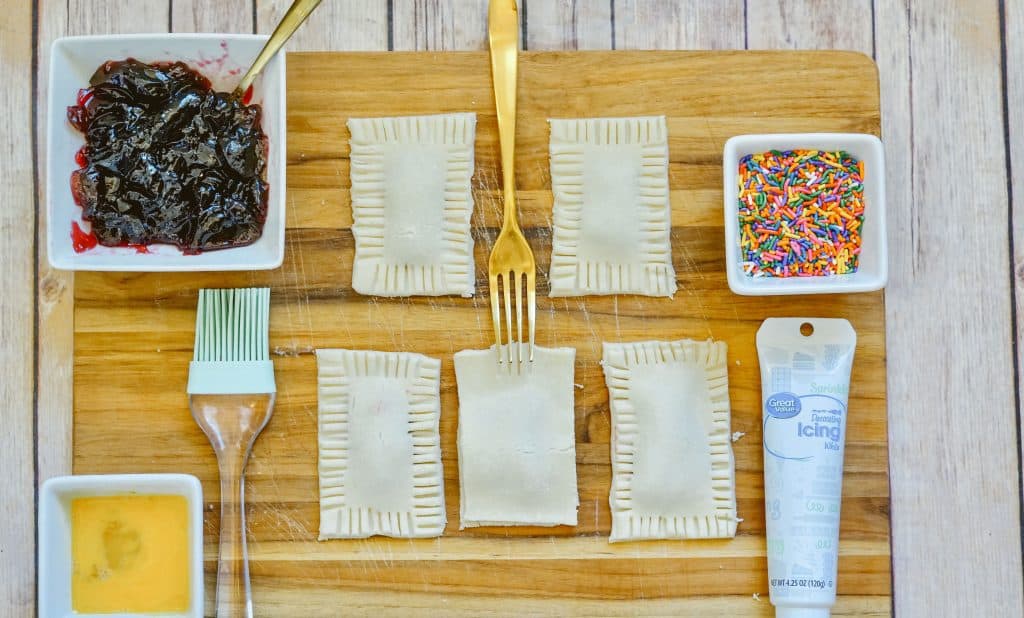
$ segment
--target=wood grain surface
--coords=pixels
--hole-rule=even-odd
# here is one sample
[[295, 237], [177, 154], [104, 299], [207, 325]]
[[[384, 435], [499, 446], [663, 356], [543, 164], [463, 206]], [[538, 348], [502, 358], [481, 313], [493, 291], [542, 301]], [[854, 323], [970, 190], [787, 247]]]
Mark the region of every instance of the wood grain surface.
[[[32, 124], [31, 93], [22, 86], [0, 90], [0, 200], [9, 207], [0, 209], [0, 278], [4, 299], [0, 304], [0, 349], [3, 373], [0, 379], [0, 399], [6, 406], [0, 444], [5, 458], [0, 464], [7, 478], [0, 486], [0, 601], [6, 599], [9, 607], [18, 612], [32, 612], [34, 596], [31, 567], [34, 563], [34, 541], [32, 537], [32, 518], [34, 499], [34, 405], [33, 398], [35, 330], [34, 319], [34, 238], [32, 212], [27, 206], [33, 203], [33, 160], [14, 138], [22, 128]], [[22, 3], [11, 9], [0, 22], [0, 76], [23, 86], [31, 81], [32, 63], [31, 36], [32, 8]]]
[[520, 3], [520, 7], [527, 5], [530, 14], [523, 18], [527, 23], [524, 29], [523, 46], [529, 49], [544, 50], [563, 50], [570, 49], [591, 50], [614, 49], [613, 36], [613, 25], [614, 1], [596, 0], [572, 0], [572, 1]]
[[[890, 283], [886, 293], [891, 462], [893, 470], [894, 606], [898, 616], [1021, 616], [1024, 601], [1021, 550], [1019, 462], [988, 458], [996, 450], [1002, 458], [1019, 432], [1020, 405], [1006, 402], [1005, 384], [1024, 390], [1016, 368], [1024, 359], [1018, 316], [1024, 304], [1024, 218], [1019, 207], [1024, 165], [1020, 98], [1024, 91], [1024, 12], [1019, 2], [911, 2], [907, 0], [787, 0], [783, 2], [718, 0], [681, 15], [678, 0], [520, 0], [525, 48], [534, 49], [694, 48], [703, 45], [870, 49], [879, 65], [888, 174]], [[4, 292], [0, 297], [0, 365], [8, 406], [0, 452], [0, 509], [10, 521], [0, 538], [0, 616], [22, 617], [33, 614], [34, 580], [31, 576], [34, 503], [24, 485], [71, 472], [72, 276], [47, 268], [44, 243], [11, 233], [0, 246]], [[0, 142], [21, 166], [35, 157], [37, 204], [44, 204], [46, 81], [49, 47], [56, 36], [121, 32], [202, 31], [269, 32], [288, 0], [2, 0], [0, 80], [26, 89], [9, 93], [14, 114], [0, 119]], [[482, 49], [479, 34], [459, 25], [437, 37], [441, 19], [476, 21], [487, 0], [418, 0], [387, 3], [383, 0], [327, 0], [302, 30], [292, 49]], [[6, 166], [0, 190], [4, 221], [27, 227], [35, 217], [38, 239], [46, 238], [45, 212], [37, 212], [19, 168]], [[588, 615], [666, 615], [672, 601], [627, 602], [579, 601], [578, 609]], [[957, 155], [959, 174], [932, 171], [932, 161], [973, 142], [987, 154]], [[958, 252], [936, 253], [933, 248], [960, 234], [986, 238], [961, 260]], [[508, 614], [537, 614], [544, 605], [508, 598], [499, 605]], [[490, 600], [460, 604], [462, 616], [504, 613]], [[33, 65], [36, 123], [23, 112], [30, 99], [24, 63]], [[690, 615], [727, 615], [717, 599], [708, 599]], [[36, 313], [31, 312], [32, 294], [21, 286], [35, 259]], [[969, 336], [946, 336], [984, 327], [986, 351]], [[965, 389], [947, 386], [969, 374], [982, 384]], [[954, 203], [943, 196], [964, 193], [964, 178], [971, 179], [968, 200]], [[985, 204], [983, 217], [958, 217], [960, 211]], [[981, 142], [979, 126], [1005, 128]], [[424, 597], [409, 593], [400, 601], [420, 608]], [[1003, 271], [997, 256], [1008, 245], [1011, 262]], [[988, 300], [1015, 294], [1016, 308]], [[309, 615], [337, 615], [335, 608], [321, 606]], [[403, 615], [398, 601], [384, 613]], [[16, 377], [34, 366], [34, 380]], [[308, 606], [324, 598], [311, 591]], [[1008, 356], [1018, 358], [1014, 366], [1001, 365]], [[928, 185], [928, 199], [919, 194], [922, 183]], [[977, 274], [979, 259], [989, 274]], [[943, 423], [928, 422], [938, 412]]]
[[[489, 603], [502, 614], [526, 611], [557, 615], [588, 615], [598, 600], [615, 601], [606, 611], [699, 614], [713, 609], [732, 615], [771, 615], [767, 598], [760, 435], [759, 378], [753, 339], [761, 320], [770, 315], [847, 316], [859, 331], [844, 484], [838, 615], [889, 615], [891, 594], [886, 430], [884, 309], [881, 293], [823, 297], [754, 298], [734, 296], [725, 285], [720, 152], [729, 135], [762, 131], [849, 131], [878, 133], [880, 125], [876, 67], [865, 56], [847, 53], [528, 52], [521, 59], [517, 181], [523, 224], [539, 261], [538, 343], [576, 346], [576, 425], [581, 524], [575, 528], [486, 528], [458, 531], [457, 405], [451, 356], [460, 349], [487, 347], [491, 334], [484, 265], [500, 219], [496, 124], [486, 54], [292, 54], [289, 58], [289, 194], [286, 262], [280, 270], [263, 273], [136, 274], [78, 273], [76, 289], [74, 473], [185, 471], [201, 477], [208, 502], [219, 499], [211, 447], [189, 417], [184, 389], [191, 352], [197, 288], [219, 286], [272, 285], [271, 337], [279, 385], [278, 410], [253, 451], [247, 488], [254, 594], [263, 615], [299, 615], [344, 606], [351, 614], [457, 612], [472, 614]], [[729, 344], [733, 429], [748, 434], [735, 444], [740, 532], [733, 541], [633, 543], [609, 547], [610, 419], [599, 361], [601, 342], [683, 338], [720, 338]], [[320, 346], [419, 352], [442, 358], [442, 433], [449, 525], [440, 540], [315, 541], [318, 524], [315, 361], [311, 352]], [[352, 251], [347, 119], [354, 117], [474, 111], [479, 119], [474, 182], [477, 291], [475, 298], [382, 299], [357, 295], [351, 289]], [[681, 291], [672, 300], [634, 297], [547, 299], [551, 207], [547, 118], [595, 115], [668, 115], [674, 262]], [[773, 80], [792, 63], [804, 66], [810, 85], [800, 93], [780, 94], [777, 107], [767, 111], [739, 93], [753, 79]], [[218, 514], [212, 509], [206, 516], [208, 555], [212, 560]]]
[[[888, 77], [894, 142], [887, 151], [894, 165], [890, 182], [900, 203], [916, 203], [917, 209], [900, 209], [889, 223], [899, 242], [890, 259], [891, 284], [887, 290], [889, 328], [906, 336], [904, 344], [889, 348], [891, 365], [914, 368], [900, 375], [890, 373], [892, 417], [891, 454], [906, 463], [892, 468], [892, 486], [899, 499], [893, 506], [893, 525], [899, 536], [894, 546], [894, 565], [901, 570], [929, 555], [932, 571], [901, 591], [901, 603], [922, 615], [1024, 616], [1024, 578], [1021, 574], [1020, 416], [1014, 385], [1019, 376], [1004, 328], [1014, 329], [1012, 252], [1008, 222], [1012, 220], [1008, 191], [1005, 103], [997, 94], [1002, 89], [1000, 32], [1003, 2], [939, 0], [904, 10], [903, 2], [879, 2], [877, 45], [880, 56], [907, 55], [906, 74], [896, 70]], [[960, 586], [964, 569], [991, 571], [971, 584], [971, 594], [947, 596], [947, 591]], [[920, 526], [926, 504], [935, 505], [944, 522], [933, 528]], [[982, 426], [962, 420], [965, 410], [992, 410], [991, 420]], [[930, 353], [927, 341], [939, 335], [944, 341], [944, 353]], [[896, 128], [903, 104], [915, 121]], [[965, 204], [963, 209], [926, 208], [939, 202]], [[973, 161], [967, 176], [955, 160]], [[945, 251], [951, 241], [965, 247], [961, 250]], [[956, 531], [952, 543], [940, 530]], [[918, 317], [923, 310], [929, 313], [926, 322]], [[958, 176], [952, 183], [937, 180]]]
[[[1014, 200], [1014, 190], [1024, 193], [1024, 106], [1009, 103], [1024, 100], [1024, 6], [1018, 3], [1011, 3], [1004, 8], [1005, 57], [1004, 61], [1006, 80], [1004, 86], [1004, 127], [1006, 131], [1006, 156], [1008, 164], [1008, 197], [1010, 201], [1011, 221], [1010, 232], [1012, 256], [1011, 289], [1014, 294], [1014, 317], [1024, 315], [1024, 244], [1017, 246], [1015, 239], [1024, 239], [1024, 206]], [[1015, 351], [1015, 367], [1019, 369], [1024, 360], [1024, 346], [1018, 346]], [[1016, 394], [1018, 405], [1024, 395], [1024, 386], [1017, 379]], [[1018, 322], [1014, 324], [1018, 342], [1024, 335], [1024, 327]], [[1019, 441], [1020, 457], [1024, 461], [1024, 441]], [[1024, 492], [1020, 497], [1024, 508]]]
[[[719, 0], [712, 2], [701, 0], [678, 0], [674, 2], [648, 2], [633, 0], [613, 0], [612, 7], [614, 14], [614, 46], [618, 49], [732, 49], [744, 47], [744, 38], [746, 31], [745, 14], [749, 7], [743, 0]], [[760, 1], [749, 3], [755, 7]]]

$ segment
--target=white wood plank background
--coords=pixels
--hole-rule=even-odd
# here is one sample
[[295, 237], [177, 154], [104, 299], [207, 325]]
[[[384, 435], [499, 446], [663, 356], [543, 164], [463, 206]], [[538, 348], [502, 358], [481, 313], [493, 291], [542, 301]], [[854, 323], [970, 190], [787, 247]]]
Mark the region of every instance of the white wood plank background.
[[[634, 49], [831, 48], [856, 50], [873, 56], [879, 64], [888, 173], [890, 276], [887, 301], [895, 609], [899, 616], [1024, 616], [1024, 577], [1022, 573], [1020, 400], [1024, 390], [1016, 369], [1024, 360], [1017, 317], [1024, 309], [1024, 213], [1013, 198], [1024, 191], [1024, 5], [996, 0], [913, 2], [901, 0], [520, 0], [526, 20], [524, 46], [531, 49]], [[45, 232], [43, 177], [47, 51], [53, 39], [66, 34], [168, 31], [270, 31], [291, 0], [0, 0], [0, 160], [0, 399], [5, 405], [0, 442], [0, 617], [34, 614], [34, 514], [37, 483], [69, 470], [71, 383], [71, 295], [73, 276], [47, 269], [42, 239]], [[394, 49], [451, 50], [483, 48], [486, 34], [486, 0], [326, 0], [292, 43], [291, 49]]]
[[9, 7], [0, 23], [0, 77], [18, 86], [0, 89], [0, 244], [0, 342], [2, 369], [0, 375], [0, 400], [5, 407], [0, 435], [0, 470], [4, 479], [0, 482], [0, 608], [5, 604], [25, 616], [33, 606], [33, 529], [35, 436], [34, 401], [35, 329], [34, 234], [33, 163], [30, 132], [25, 129], [31, 127], [33, 51], [31, 6], [18, 3]]

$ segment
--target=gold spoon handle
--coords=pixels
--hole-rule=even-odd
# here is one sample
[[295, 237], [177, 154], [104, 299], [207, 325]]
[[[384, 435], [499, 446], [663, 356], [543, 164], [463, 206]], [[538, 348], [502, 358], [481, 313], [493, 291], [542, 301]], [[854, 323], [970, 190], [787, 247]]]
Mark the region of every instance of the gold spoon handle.
[[284, 45], [299, 27], [319, 4], [322, 0], [295, 0], [285, 14], [263, 48], [241, 80], [233, 94], [240, 99], [256, 77], [270, 60]]

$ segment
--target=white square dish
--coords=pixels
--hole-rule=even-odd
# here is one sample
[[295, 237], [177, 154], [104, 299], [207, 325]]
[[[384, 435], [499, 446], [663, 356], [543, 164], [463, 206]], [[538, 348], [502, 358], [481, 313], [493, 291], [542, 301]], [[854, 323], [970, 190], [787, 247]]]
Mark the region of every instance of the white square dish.
[[38, 590], [40, 618], [123, 618], [137, 616], [150, 616], [155, 614], [95, 614], [75, 612], [72, 608], [71, 502], [74, 498], [119, 495], [178, 495], [186, 497], [188, 510], [189, 574], [190, 598], [189, 609], [183, 613], [162, 613], [158, 615], [170, 618], [195, 618], [203, 616], [204, 602], [203, 550], [203, 501], [201, 484], [195, 476], [184, 474], [116, 474], [112, 475], [88, 475], [55, 477], [44, 482], [39, 493], [38, 520]]
[[[727, 276], [730, 289], [739, 295], [783, 295], [862, 292], [875, 291], [885, 287], [887, 280], [887, 251], [884, 153], [881, 141], [875, 135], [840, 133], [807, 133], [803, 134], [752, 134], [732, 137], [726, 143], [723, 154], [725, 249]], [[749, 154], [772, 150], [815, 149], [829, 151], [844, 150], [864, 163], [864, 213], [862, 242], [858, 270], [852, 274], [806, 277], [756, 277], [746, 274], [742, 268], [738, 220], [738, 167], [740, 159]]]
[[252, 245], [188, 255], [170, 245], [151, 245], [144, 254], [130, 247], [98, 247], [79, 253], [74, 250], [71, 236], [72, 222], [89, 229], [81, 219], [82, 209], [75, 204], [70, 188], [71, 173], [76, 169], [75, 156], [85, 139], [67, 120], [67, 107], [75, 105], [79, 89], [87, 87], [94, 72], [105, 61], [132, 58], [145, 62], [182, 61], [208, 78], [216, 90], [231, 91], [267, 40], [263, 35], [214, 34], [134, 34], [129, 35], [66, 37], [55, 40], [51, 48], [47, 121], [47, 247], [50, 265], [55, 268], [69, 270], [166, 272], [188, 271], [264, 270], [278, 267], [283, 262], [285, 223], [286, 110], [284, 53], [277, 53], [254, 83], [252, 102], [263, 105], [262, 128], [269, 142], [266, 178], [269, 185], [268, 210], [262, 236]]

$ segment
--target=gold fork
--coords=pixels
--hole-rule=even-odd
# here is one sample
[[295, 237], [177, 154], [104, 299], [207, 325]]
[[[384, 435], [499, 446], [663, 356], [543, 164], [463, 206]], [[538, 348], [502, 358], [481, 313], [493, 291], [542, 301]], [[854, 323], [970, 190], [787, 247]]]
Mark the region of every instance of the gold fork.
[[[488, 271], [493, 324], [499, 363], [503, 363], [499, 291], [499, 283], [503, 283], [503, 290], [506, 324], [508, 333], [507, 362], [513, 363], [512, 343], [517, 343], [517, 360], [521, 363], [523, 359], [522, 345], [523, 335], [522, 288], [524, 277], [526, 281], [527, 310], [529, 341], [529, 360], [533, 362], [533, 351], [535, 335], [536, 265], [532, 251], [519, 226], [515, 196], [514, 157], [516, 117], [517, 60], [519, 41], [518, 11], [515, 0], [491, 0], [489, 7], [489, 39], [491, 64], [500, 142], [504, 201], [504, 218], [502, 228], [490, 255]], [[511, 288], [514, 288], [516, 322], [512, 320]], [[513, 327], [518, 335], [513, 339]]]

